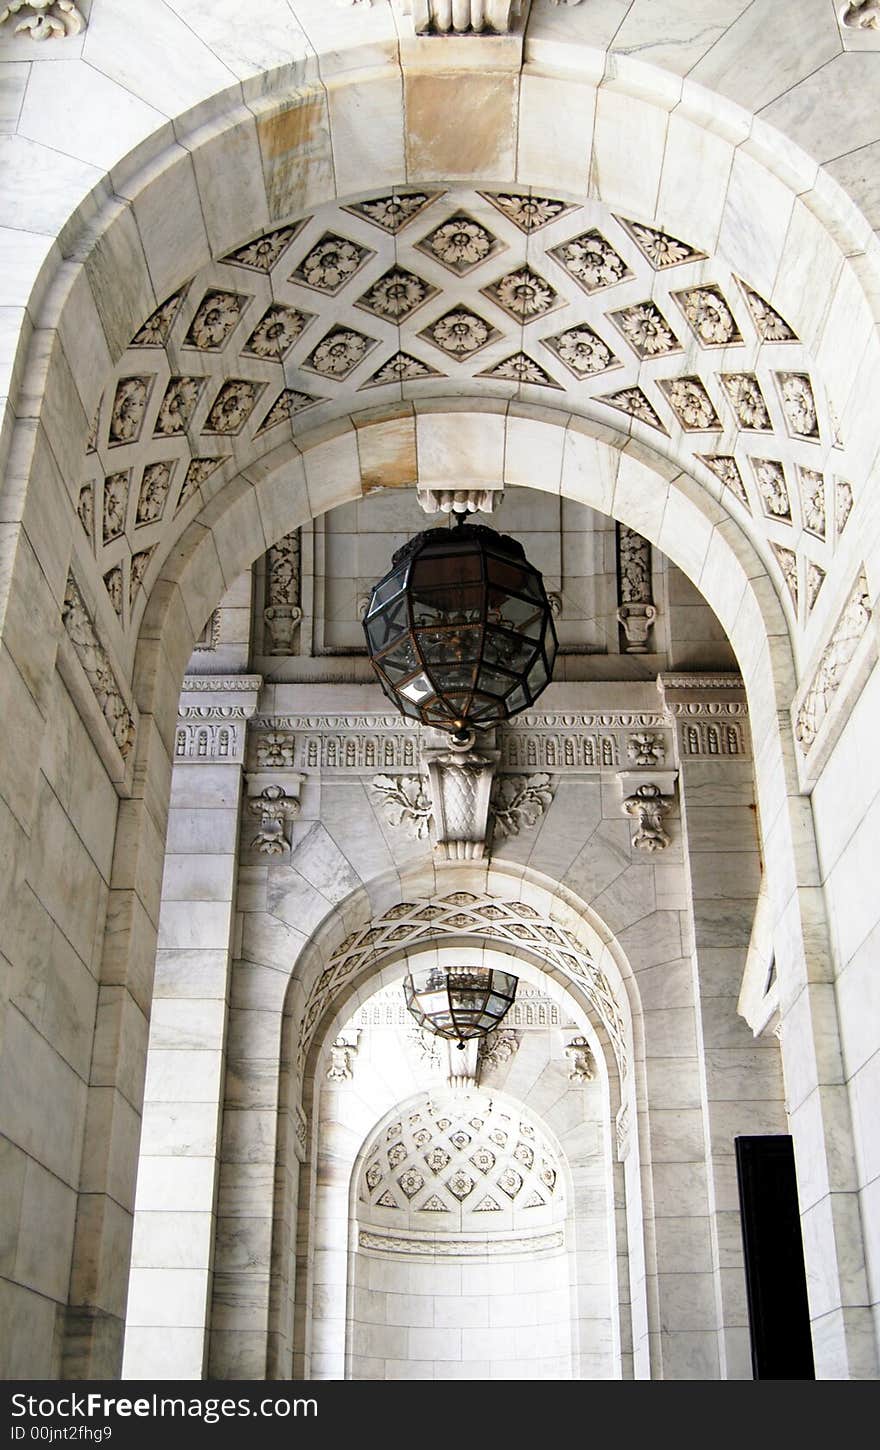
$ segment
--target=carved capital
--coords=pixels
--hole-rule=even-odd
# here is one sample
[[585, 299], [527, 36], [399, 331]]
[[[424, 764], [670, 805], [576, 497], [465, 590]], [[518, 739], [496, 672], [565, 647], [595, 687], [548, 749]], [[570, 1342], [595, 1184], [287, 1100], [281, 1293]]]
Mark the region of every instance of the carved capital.
[[624, 604], [617, 609], [616, 616], [622, 627], [626, 640], [628, 653], [648, 652], [648, 638], [658, 612], [654, 604], [644, 603], [642, 604]]

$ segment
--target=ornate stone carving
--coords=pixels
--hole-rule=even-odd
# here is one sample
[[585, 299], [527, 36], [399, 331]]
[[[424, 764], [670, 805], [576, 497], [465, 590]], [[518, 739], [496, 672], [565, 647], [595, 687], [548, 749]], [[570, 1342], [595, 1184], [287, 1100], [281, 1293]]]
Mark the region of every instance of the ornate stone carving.
[[697, 455], [701, 462], [732, 492], [747, 511], [751, 514], [751, 508], [747, 492], [737, 462], [731, 455]]
[[304, 410], [325, 399], [294, 389], [284, 389], [278, 396], [262, 420], [256, 432], [256, 438], [281, 423], [288, 422]]
[[615, 285], [632, 275], [624, 260], [598, 231], [592, 230], [573, 237], [568, 241], [549, 249], [550, 253], [586, 293], [591, 294]]
[[222, 436], [236, 436], [242, 431], [266, 385], [243, 379], [230, 379], [223, 385], [210, 409], [202, 430], [205, 434], [214, 434]]
[[850, 3], [844, 6], [840, 14], [840, 20], [842, 25], [848, 28], [859, 29], [880, 29], [880, 0], [858, 0], [858, 3]]
[[187, 289], [184, 288], [171, 296], [155, 310], [135, 335], [130, 346], [136, 348], [164, 347], [168, 341], [172, 327], [175, 321]]
[[159, 521], [163, 515], [175, 468], [175, 460], [147, 464], [144, 469], [137, 504], [135, 522], [136, 527]]
[[505, 837], [517, 835], [522, 830], [534, 826], [549, 806], [553, 797], [553, 789], [550, 776], [544, 773], [528, 776], [501, 776], [496, 781], [491, 806], [496, 836]]
[[742, 338], [730, 308], [718, 287], [698, 287], [674, 295], [697, 339], [706, 347], [719, 347], [741, 342]]
[[638, 387], [632, 387], [607, 395], [601, 395], [597, 400], [642, 422], [668, 436], [668, 432], [643, 391]]
[[428, 771], [435, 829], [435, 851], [443, 860], [482, 859], [486, 846], [490, 793], [498, 756], [498, 751], [479, 752], [471, 748], [428, 750], [424, 753]]
[[804, 529], [822, 539], [826, 538], [826, 503], [824, 475], [818, 471], [798, 466], [797, 470], [801, 503], [801, 507]]
[[756, 377], [752, 374], [736, 373], [732, 374], [721, 374], [721, 381], [733, 408], [739, 425], [742, 429], [761, 431], [770, 431], [772, 426], [768, 411]]
[[490, 258], [500, 249], [501, 244], [491, 231], [481, 223], [465, 213], [459, 213], [438, 226], [417, 244], [419, 250], [438, 261], [457, 276], [463, 275]]
[[518, 1050], [520, 1043], [520, 1034], [511, 1028], [496, 1028], [479, 1040], [478, 1065], [480, 1074], [496, 1071], [509, 1063]]
[[402, 827], [407, 834], [417, 839], [424, 839], [428, 836], [429, 826], [432, 816], [432, 802], [423, 777], [419, 776], [390, 777], [385, 775], [377, 775], [371, 782], [371, 787], [382, 799], [382, 807], [386, 822], [395, 827]]
[[128, 501], [130, 470], [113, 473], [105, 478], [103, 496], [102, 529], [102, 540], [105, 545], [122, 535], [125, 529]]
[[446, 313], [418, 334], [450, 357], [463, 358], [469, 357], [500, 337], [500, 333], [480, 316], [465, 307], [459, 307]]
[[633, 795], [627, 798], [623, 803], [623, 811], [636, 821], [636, 830], [632, 838], [632, 843], [636, 848], [652, 852], [666, 848], [671, 842], [662, 825], [663, 817], [669, 812], [669, 805], [665, 802], [658, 786], [648, 783], [638, 788]]
[[218, 352], [222, 349], [240, 319], [243, 310], [249, 299], [241, 294], [213, 289], [206, 293], [196, 312], [185, 338], [185, 345], [204, 351]]
[[555, 221], [575, 209], [573, 205], [555, 198], [525, 193], [505, 193], [481, 192], [480, 195], [517, 226], [519, 230], [528, 235]]
[[853, 507], [853, 493], [851, 485], [844, 479], [836, 477], [834, 481], [835, 487], [835, 521], [838, 538], [846, 525]]
[[186, 675], [181, 688], [183, 693], [254, 693], [259, 691], [263, 683], [263, 677], [259, 675], [228, 675], [220, 676], [198, 675]]
[[155, 427], [155, 436], [176, 436], [185, 432], [197, 405], [205, 384], [205, 379], [192, 377], [174, 376], [170, 380], [160, 407]]
[[752, 458], [750, 460], [753, 468], [764, 512], [769, 517], [791, 523], [791, 504], [783, 464], [777, 460]]
[[175, 759], [192, 763], [242, 763], [244, 752], [245, 722], [251, 712], [247, 707], [212, 705], [208, 706], [186, 706], [180, 708], [174, 748]]
[[299, 530], [295, 530], [272, 546], [268, 552], [266, 579], [266, 606], [263, 613], [267, 637], [265, 641], [266, 653], [272, 655], [287, 655], [292, 653], [295, 633], [302, 616], [300, 603], [301, 555], [301, 539]]
[[224, 257], [222, 261], [262, 273], [269, 273], [305, 225], [307, 220], [303, 220], [298, 223], [275, 230], [255, 239]]
[[560, 303], [561, 299], [556, 289], [531, 267], [525, 266], [507, 274], [489, 286], [481, 288], [482, 293], [516, 322], [529, 323], [544, 315]]
[[293, 733], [282, 731], [271, 731], [257, 737], [255, 752], [256, 762], [259, 769], [274, 768], [291, 768], [295, 765], [296, 747], [296, 738]]
[[668, 322], [653, 303], [645, 303], [607, 314], [626, 339], [639, 359], [662, 356], [682, 349]]
[[410, 354], [398, 351], [368, 378], [361, 388], [367, 388], [411, 381], [424, 378], [444, 376], [441, 372]]
[[273, 303], [266, 311], [249, 338], [243, 349], [244, 354], [274, 361], [281, 362], [313, 318], [313, 314], [278, 303]]
[[814, 439], [818, 439], [819, 432], [814, 395], [809, 377], [805, 374], [791, 373], [778, 373], [777, 377], [783, 409], [789, 429], [793, 436]]
[[617, 532], [618, 558], [618, 594], [620, 605], [617, 611], [617, 617], [623, 629], [626, 642], [626, 653], [647, 653], [649, 632], [658, 615], [652, 599], [651, 546], [643, 537], [623, 524], [619, 524]]
[[447, 514], [464, 514], [476, 512], [491, 513], [504, 498], [503, 489], [448, 489], [418, 488], [418, 502], [426, 514], [431, 515], [440, 512]]
[[576, 1036], [569, 1041], [564, 1050], [565, 1055], [569, 1062], [569, 1081], [579, 1083], [593, 1080], [595, 1076], [595, 1063], [591, 1049], [586, 1039], [582, 1036]]
[[[403, 14], [412, 17], [415, 32], [420, 35], [473, 34], [506, 34], [512, 29], [514, 21], [529, 8], [525, 0], [397, 0], [398, 6]], [[579, 0], [565, 0], [565, 3], [579, 3]]]
[[353, 1080], [354, 1074], [354, 1063], [358, 1049], [356, 1040], [352, 1040], [351, 1034], [338, 1036], [330, 1047], [330, 1062], [326, 1074], [327, 1081], [340, 1083]]
[[615, 1131], [618, 1162], [623, 1162], [628, 1155], [630, 1144], [629, 1108], [627, 1103], [623, 1103], [618, 1110], [615, 1120]]
[[135, 728], [130, 712], [125, 703], [107, 654], [99, 642], [81, 595], [72, 575], [68, 576], [61, 616], [69, 638], [79, 661], [88, 679], [102, 714], [122, 759], [127, 758], [134, 744]]
[[799, 594], [799, 582], [798, 557], [795, 552], [771, 541], [771, 547], [775, 555], [793, 603], [795, 610], [797, 610]]
[[633, 765], [640, 766], [660, 764], [664, 760], [666, 751], [665, 743], [661, 737], [653, 733], [641, 732], [635, 732], [627, 737], [627, 758]]
[[297, 818], [301, 810], [299, 798], [287, 796], [283, 787], [276, 785], [271, 785], [264, 788], [257, 798], [250, 801], [247, 807], [250, 813], [260, 818], [260, 829], [251, 842], [252, 847], [267, 855], [285, 854], [290, 848], [285, 832], [286, 822]]
[[797, 341], [796, 335], [789, 325], [774, 308], [750, 288], [741, 282], [741, 286], [757, 332], [763, 342], [782, 342]]
[[835, 696], [871, 619], [872, 611], [866, 578], [862, 572], [820, 660], [816, 673], [796, 716], [795, 733], [804, 754], [808, 754], [823, 722], [832, 707]]
[[690, 376], [661, 381], [660, 386], [684, 431], [701, 431], [721, 429], [721, 424], [708, 393], [698, 377]]
[[545, 369], [526, 353], [518, 352], [498, 362], [488, 369], [478, 373], [477, 376], [513, 382], [519, 384], [531, 384], [553, 388], [559, 390], [560, 386]]
[[586, 378], [620, 365], [618, 359], [607, 344], [587, 325], [583, 324], [541, 339], [542, 344], [550, 349], [578, 379]]
[[385, 320], [393, 322], [403, 321], [437, 293], [438, 289], [421, 277], [400, 266], [394, 266], [375, 282], [358, 300], [356, 305], [366, 311]]
[[362, 218], [390, 235], [395, 235], [425, 210], [441, 194], [440, 192], [418, 192], [398, 193], [347, 205], [344, 210]]
[[7, 5], [0, 10], [0, 26], [21, 12], [36, 12], [22, 18], [14, 27], [14, 32], [28, 34], [30, 39], [38, 41], [63, 38], [81, 33], [86, 29], [86, 20], [73, 0], [8, 0]]
[[144, 416], [154, 379], [147, 374], [122, 378], [116, 387], [109, 425], [109, 446], [116, 446], [137, 441], [142, 427]]
[[371, 256], [375, 253], [353, 241], [331, 233], [326, 233], [308, 253], [300, 265], [289, 279], [326, 294], [334, 295], [351, 280]]
[[356, 369], [376, 344], [376, 340], [351, 328], [335, 327], [323, 339], [301, 365], [325, 378], [341, 381]]
[[85, 532], [90, 542], [94, 542], [94, 483], [88, 483], [80, 489], [77, 504], [77, 512]]
[[667, 233], [647, 225], [630, 222], [621, 217], [617, 217], [655, 270], [662, 270], [696, 260], [704, 260], [706, 255]]

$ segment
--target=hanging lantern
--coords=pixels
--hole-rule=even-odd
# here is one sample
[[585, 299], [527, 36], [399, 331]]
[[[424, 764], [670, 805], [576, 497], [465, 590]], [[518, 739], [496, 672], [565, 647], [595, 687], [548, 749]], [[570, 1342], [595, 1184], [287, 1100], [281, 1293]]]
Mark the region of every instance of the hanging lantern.
[[483, 525], [466, 524], [458, 514], [456, 527], [420, 532], [393, 555], [393, 568], [372, 590], [364, 622], [368, 653], [384, 692], [406, 716], [449, 732], [459, 741], [468, 740], [472, 731], [494, 727], [531, 705], [549, 682], [558, 645], [551, 610], [540, 572], [528, 562], [520, 543]]
[[404, 991], [407, 1008], [419, 1025], [436, 1035], [455, 1042], [463, 1050], [467, 1040], [484, 1036], [497, 1027], [514, 1001], [518, 982], [517, 977], [502, 971], [480, 967], [453, 967], [446, 969], [432, 966], [410, 974], [404, 979]]

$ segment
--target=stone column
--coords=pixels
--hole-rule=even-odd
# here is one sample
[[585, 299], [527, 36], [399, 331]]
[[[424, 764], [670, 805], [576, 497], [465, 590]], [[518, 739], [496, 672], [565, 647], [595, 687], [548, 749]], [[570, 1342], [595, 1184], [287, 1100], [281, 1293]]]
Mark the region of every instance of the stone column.
[[240, 676], [227, 678], [189, 677], [185, 680], [176, 737], [144, 1100], [123, 1373], [127, 1379], [199, 1379], [205, 1374], [215, 1232], [220, 1139], [246, 721], [256, 708], [260, 677]]
[[708, 1190], [708, 1245], [715, 1291], [720, 1375], [727, 1379], [751, 1379], [752, 1373], [734, 1141], [738, 1134], [788, 1133], [778, 1041], [772, 1033], [756, 1038], [737, 1009], [761, 881], [761, 865], [754, 781], [744, 690], [738, 676], [661, 676], [665, 703], [675, 723], [682, 825], [694, 923], [693, 961], [700, 1088], [703, 1106]]

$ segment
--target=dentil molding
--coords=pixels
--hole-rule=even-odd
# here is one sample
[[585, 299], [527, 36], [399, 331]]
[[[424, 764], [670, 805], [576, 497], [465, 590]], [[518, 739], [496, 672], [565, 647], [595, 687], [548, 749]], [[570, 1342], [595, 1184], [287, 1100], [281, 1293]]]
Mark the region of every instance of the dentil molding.
[[[414, 32], [418, 35], [487, 35], [510, 34], [518, 20], [523, 20], [528, 16], [531, 0], [393, 0], [398, 12], [412, 19]], [[340, 0], [341, 4], [370, 6], [373, 0]], [[551, 0], [551, 5], [579, 5], [582, 0]]]

